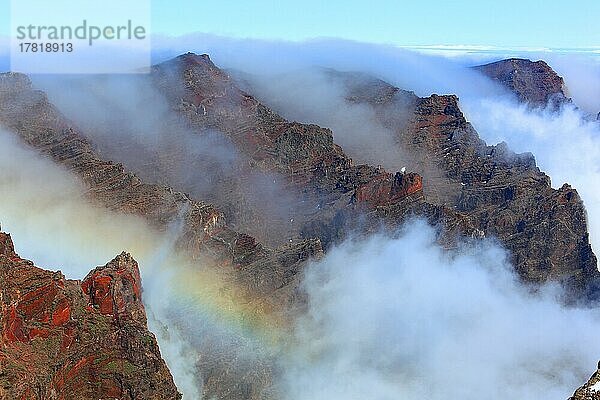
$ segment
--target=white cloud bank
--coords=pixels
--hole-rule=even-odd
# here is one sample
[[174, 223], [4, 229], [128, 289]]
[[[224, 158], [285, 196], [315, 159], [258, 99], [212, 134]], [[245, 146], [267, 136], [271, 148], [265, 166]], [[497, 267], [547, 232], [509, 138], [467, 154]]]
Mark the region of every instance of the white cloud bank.
[[600, 344], [597, 339], [600, 323], [598, 311], [562, 308], [555, 299], [555, 288], [548, 287], [538, 295], [529, 294], [517, 281], [503, 251], [491, 242], [468, 245], [449, 253], [435, 243], [434, 230], [421, 221], [409, 222], [395, 239], [380, 234], [363, 241], [349, 241], [331, 250], [322, 261], [312, 264], [307, 272], [305, 283], [309, 296], [309, 311], [306, 317], [299, 320], [296, 353], [288, 362], [283, 386], [288, 400], [429, 399], [434, 400], [457, 399], [565, 399], [590, 375], [600, 354]]

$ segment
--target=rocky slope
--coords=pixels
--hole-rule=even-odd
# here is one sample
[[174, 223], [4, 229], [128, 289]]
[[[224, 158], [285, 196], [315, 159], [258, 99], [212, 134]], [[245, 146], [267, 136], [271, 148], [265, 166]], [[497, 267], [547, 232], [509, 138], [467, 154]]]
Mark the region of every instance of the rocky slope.
[[[122, 165], [102, 159], [82, 133], [51, 104], [44, 93], [34, 90], [29, 79], [23, 74], [0, 74], [0, 124], [12, 131], [25, 143], [69, 170], [79, 178], [88, 189], [88, 198], [95, 204], [112, 210], [141, 216], [157, 229], [166, 232], [174, 226], [180, 226], [177, 236], [178, 248], [192, 259], [202, 260], [202, 265], [218, 268], [224, 279], [223, 297], [227, 297], [228, 285], [234, 285], [242, 291], [240, 295], [247, 307], [262, 313], [287, 313], [292, 302], [299, 303], [297, 289], [299, 279], [297, 275], [305, 261], [323, 254], [319, 239], [310, 239], [288, 243], [275, 250], [265, 247], [252, 237], [232, 230], [226, 225], [224, 214], [211, 205], [191, 198], [166, 186], [144, 183], [136, 176], [126, 171]], [[231, 367], [231, 354], [207, 352], [199, 368], [206, 382], [203, 388], [206, 396], [231, 399], [248, 398], [264, 391], [267, 385], [264, 377], [271, 374], [271, 365], [257, 365], [240, 370]], [[84, 344], [89, 344], [91, 339], [86, 337]], [[40, 384], [40, 390], [49, 388]]]
[[126, 171], [123, 165], [102, 159], [84, 135], [51, 104], [44, 93], [33, 89], [29, 78], [20, 74], [0, 74], [0, 124], [17, 134], [22, 141], [71, 171], [80, 178], [88, 189], [88, 198], [97, 204], [115, 211], [142, 216], [156, 228], [164, 232], [176, 224], [181, 226], [178, 236], [179, 247], [186, 250], [192, 258], [208, 258], [215, 265], [238, 271], [242, 283], [258, 282], [252, 289], [267, 293], [286, 285], [299, 263], [311, 256], [321, 254], [320, 242], [314, 239], [289, 244], [278, 250], [271, 250], [258, 243], [253, 237], [239, 233], [229, 228], [222, 212], [210, 204], [194, 199], [167, 186], [145, 183], [135, 175]]
[[[345, 225], [355, 220], [351, 216], [381, 207], [393, 207], [396, 214], [404, 214], [418, 208], [432, 218], [444, 213], [432, 205], [423, 203], [420, 177], [410, 173], [406, 177], [369, 165], [356, 165], [334, 141], [331, 130], [314, 125], [287, 121], [238, 87], [232, 78], [213, 64], [207, 55], [186, 54], [153, 67], [152, 81], [164, 94], [172, 108], [188, 122], [191, 133], [203, 136], [215, 129], [231, 140], [244, 159], [238, 181], [228, 193], [230, 197], [240, 194], [236, 187], [249, 185], [244, 176], [259, 174], [274, 177], [280, 191], [289, 195], [285, 200], [293, 203], [293, 212], [284, 228], [286, 235], [280, 235], [277, 229], [277, 213], [262, 215], [266, 220], [267, 232], [255, 229], [255, 223], [237, 225], [238, 229], [269, 242], [285, 239], [299, 239], [319, 237], [325, 246], [344, 235]], [[244, 214], [247, 210], [238, 207], [245, 204], [243, 198], [228, 207], [233, 215]], [[216, 199], [217, 204], [227, 203], [227, 198]], [[454, 219], [450, 210], [445, 214]], [[277, 199], [270, 198], [270, 202], [277, 203]]]
[[520, 101], [526, 102], [535, 107], [544, 107], [549, 103], [555, 107], [571, 101], [567, 95], [563, 78], [558, 75], [547, 63], [541, 60], [535, 62], [525, 59], [512, 58], [474, 67], [477, 70], [506, 87], [518, 97]]
[[600, 362], [597, 371], [592, 375], [588, 381], [574, 392], [573, 396], [568, 399], [571, 400], [600, 400]]
[[194, 133], [201, 135], [209, 129], [216, 129], [228, 136], [249, 160], [247, 168], [276, 173], [286, 184], [286, 189], [306, 204], [314, 205], [313, 209], [298, 208], [291, 231], [296, 230], [298, 237], [319, 237], [325, 246], [356, 229], [368, 229], [382, 225], [397, 226], [408, 215], [421, 215], [453, 232], [474, 236], [483, 235], [499, 237], [511, 252], [518, 272], [525, 281], [539, 283], [551, 280], [562, 280], [577, 296], [596, 297], [599, 278], [595, 257], [589, 244], [584, 207], [576, 191], [566, 184], [557, 191], [551, 188], [549, 178], [538, 169], [531, 154], [514, 154], [504, 146], [486, 146], [463, 116], [455, 96], [436, 96], [421, 98], [381, 81], [362, 76], [338, 74], [331, 78], [345, 80], [348, 102], [367, 104], [374, 108], [383, 125], [393, 130], [402, 154], [408, 154], [407, 164], [414, 172], [393, 174], [375, 166], [357, 165], [333, 142], [333, 133], [326, 128], [287, 121], [249, 94], [239, 89], [234, 80], [214, 65], [206, 55], [186, 54], [153, 68], [153, 79], [165, 94], [175, 110], [188, 120]]
[[16, 255], [10, 236], [0, 232], [0, 399], [176, 399], [181, 398], [165, 363], [162, 359], [154, 335], [148, 331], [145, 312], [142, 303], [142, 288], [137, 262], [124, 252], [106, 265], [95, 269], [82, 281], [67, 280], [61, 273], [41, 269]]

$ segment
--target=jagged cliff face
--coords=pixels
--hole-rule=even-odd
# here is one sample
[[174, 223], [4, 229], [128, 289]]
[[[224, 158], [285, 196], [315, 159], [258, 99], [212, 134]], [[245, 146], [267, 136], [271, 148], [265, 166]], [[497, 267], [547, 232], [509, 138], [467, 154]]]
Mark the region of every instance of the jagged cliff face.
[[311, 215], [299, 208], [294, 220], [300, 237], [319, 237], [326, 246], [357, 227], [353, 224], [358, 215], [367, 216], [361, 228], [383, 224], [395, 226], [410, 214], [423, 215], [433, 222], [444, 224], [448, 230], [469, 235], [483, 234], [500, 238], [511, 252], [518, 272], [525, 281], [538, 283], [560, 279], [579, 296], [595, 296], [598, 279], [596, 260], [589, 244], [584, 207], [575, 190], [566, 185], [557, 190], [551, 188], [549, 178], [537, 168], [532, 154], [513, 154], [505, 145], [486, 146], [463, 116], [455, 96], [433, 96], [421, 99], [381, 81], [360, 76], [331, 73], [333, 79], [343, 79], [348, 89], [347, 101], [372, 105], [384, 125], [395, 132], [398, 144], [412, 159], [407, 163], [416, 173], [394, 175], [374, 166], [355, 165], [334, 142], [330, 131], [316, 126], [288, 122], [236, 86], [229, 76], [218, 69], [207, 57], [188, 54], [154, 68], [153, 77], [177, 111], [184, 115], [199, 135], [208, 129], [217, 129], [229, 136], [239, 149], [253, 161], [248, 168], [273, 171], [286, 178], [288, 188], [307, 203], [319, 205], [318, 212]]
[[154, 335], [148, 331], [142, 299], [142, 288], [137, 262], [124, 252], [106, 265], [95, 269], [81, 282], [68, 280], [60, 273], [41, 269], [16, 255], [10, 236], [0, 232], [0, 399], [99, 399], [103, 398], [134, 399], [174, 399], [181, 398], [165, 363], [162, 359]]
[[[252, 225], [240, 224], [238, 228], [273, 244], [281, 244], [281, 240], [319, 237], [326, 247], [330, 241], [339, 238], [338, 229], [349, 218], [344, 215], [381, 205], [398, 205], [405, 213], [409, 208], [401, 202], [420, 202], [420, 183], [417, 177], [408, 177], [403, 180], [375, 166], [361, 165], [357, 167], [334, 141], [332, 131], [318, 126], [287, 121], [250, 95], [240, 90], [232, 79], [213, 64], [207, 56], [186, 54], [168, 62], [155, 66], [151, 78], [167, 98], [173, 109], [187, 120], [193, 134], [204, 135], [213, 130], [217, 130], [228, 137], [246, 160], [240, 174], [244, 186], [244, 176], [256, 174], [269, 174], [281, 182], [281, 189], [289, 194], [294, 206], [293, 223], [286, 223], [284, 236], [276, 230], [269, 230], [270, 226], [277, 226], [278, 214], [264, 215], [262, 223], [267, 226], [267, 231], [257, 231]], [[229, 207], [235, 215], [245, 213], [234, 204]], [[374, 181], [381, 183], [375, 192], [368, 190]], [[395, 189], [398, 184], [406, 186], [414, 183], [413, 188]]]
[[541, 60], [533, 62], [526, 59], [518, 59], [514, 58], [500, 61], [474, 67], [474, 68], [504, 86], [512, 92], [522, 101], [536, 107], [544, 107], [550, 103], [550, 105], [556, 107], [571, 101], [566, 93], [564, 81], [548, 64]]
[[126, 171], [123, 165], [102, 159], [82, 133], [77, 130], [48, 100], [44, 93], [32, 89], [30, 80], [25, 76], [18, 74], [0, 74], [0, 123], [20, 136], [24, 142], [68, 169], [81, 179], [89, 191], [87, 196], [94, 203], [115, 211], [142, 216], [153, 226], [162, 231], [167, 231], [172, 225], [181, 225], [178, 241], [179, 247], [183, 249], [193, 258], [208, 258], [212, 264], [238, 271], [241, 283], [247, 285], [255, 279], [262, 284], [253, 290], [268, 293], [287, 284], [302, 261], [320, 254], [321, 246], [318, 240], [312, 239], [287, 245], [278, 250], [268, 249], [250, 236], [235, 231], [228, 227], [223, 213], [212, 205], [190, 197], [167, 186], [142, 182], [137, 176]]
[[[331, 78], [347, 81], [348, 101], [372, 105], [383, 124], [394, 131], [399, 144], [412, 158], [407, 164], [423, 177], [425, 200], [450, 208], [461, 215], [485, 235], [499, 238], [511, 252], [518, 273], [524, 281], [539, 283], [558, 280], [585, 297], [596, 298], [599, 275], [596, 268], [597, 262], [589, 244], [585, 208], [575, 189], [566, 184], [556, 190], [551, 187], [549, 177], [538, 169], [532, 154], [515, 154], [504, 144], [489, 147], [478, 137], [477, 133], [464, 117], [455, 96], [433, 96], [422, 99], [378, 80], [363, 78], [363, 82], [338, 73]], [[406, 116], [408, 107], [410, 118], [399, 120], [396, 116]], [[371, 91], [365, 91], [364, 87], [372, 87]]]

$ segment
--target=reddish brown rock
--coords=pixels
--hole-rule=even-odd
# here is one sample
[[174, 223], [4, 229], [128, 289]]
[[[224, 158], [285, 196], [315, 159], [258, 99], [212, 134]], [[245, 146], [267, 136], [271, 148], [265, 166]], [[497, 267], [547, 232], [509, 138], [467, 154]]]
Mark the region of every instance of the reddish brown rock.
[[[144, 309], [141, 302], [140, 279], [137, 263], [127, 254], [123, 253], [105, 266], [96, 268], [83, 283], [67, 280], [60, 273], [43, 270], [15, 255], [9, 234], [0, 233], [0, 370], [0, 398], [41, 400], [50, 399], [176, 399], [180, 398], [171, 376], [160, 354], [154, 335], [148, 331]], [[98, 297], [90, 295], [96, 282], [102, 282], [101, 289], [107, 295]], [[111, 304], [104, 309], [101, 304]]]
[[362, 202], [367, 203], [371, 207], [390, 206], [400, 201], [408, 196], [422, 191], [423, 187], [422, 179], [418, 174], [412, 173], [405, 174], [401, 173], [397, 173], [394, 175], [388, 174], [379, 176], [367, 183], [357, 188], [355, 194], [356, 201], [360, 203]]
[[81, 285], [82, 289], [89, 299], [88, 306], [92, 307], [98, 310], [101, 314], [110, 315], [117, 319], [122, 318], [134, 317], [137, 319], [144, 319], [144, 313], [141, 301], [140, 278], [136, 262], [127, 253], [123, 253], [105, 267], [100, 267], [91, 272], [83, 281]]
[[571, 101], [567, 95], [563, 78], [558, 75], [546, 62], [539, 60], [534, 62], [527, 59], [512, 58], [474, 67], [477, 70], [504, 86], [512, 92], [522, 101], [536, 107], [543, 107], [549, 104], [555, 107]]

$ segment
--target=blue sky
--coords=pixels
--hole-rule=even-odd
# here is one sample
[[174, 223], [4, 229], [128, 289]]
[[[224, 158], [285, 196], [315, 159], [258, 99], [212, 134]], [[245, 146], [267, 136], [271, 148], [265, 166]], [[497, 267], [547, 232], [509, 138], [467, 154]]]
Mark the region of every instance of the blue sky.
[[[555, 48], [600, 47], [600, 29], [596, 28], [600, 20], [600, 0], [555, 1], [519, 0], [490, 1], [480, 0], [446, 1], [354, 0], [312, 0], [290, 1], [243, 0], [197, 1], [188, 0], [174, 1], [154, 1], [152, 3], [152, 32], [176, 36], [194, 32], [203, 32], [245, 38], [300, 40], [317, 37], [335, 37], [370, 42], [412, 46], [419, 45], [477, 45], [511, 47], [548, 47]], [[7, 35], [9, 31], [8, 0], [0, 0], [0, 34]], [[47, 1], [47, 6], [51, 8], [52, 1]]]

